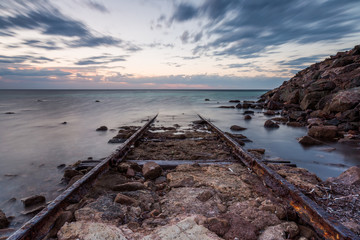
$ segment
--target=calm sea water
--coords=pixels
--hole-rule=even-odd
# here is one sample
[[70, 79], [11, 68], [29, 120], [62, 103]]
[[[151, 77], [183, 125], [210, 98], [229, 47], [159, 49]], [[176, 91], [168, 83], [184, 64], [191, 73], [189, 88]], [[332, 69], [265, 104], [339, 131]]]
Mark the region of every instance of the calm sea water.
[[[90, 157], [97, 159], [105, 157], [115, 150], [117, 146], [106, 142], [115, 135], [118, 127], [125, 125], [143, 125], [143, 120], [158, 113], [160, 122], [167, 117], [178, 118], [180, 124], [188, 124], [186, 116], [192, 119], [199, 113], [210, 119], [224, 131], [229, 131], [229, 127], [234, 124], [240, 125], [248, 128], [241, 133], [247, 136], [254, 142], [246, 144], [246, 148], [266, 148], [266, 158], [280, 158], [289, 160], [301, 167], [308, 169], [324, 179], [331, 176], [336, 176], [343, 172], [347, 167], [360, 164], [360, 158], [359, 149], [337, 144], [329, 144], [337, 150], [330, 152], [323, 151], [322, 147], [304, 148], [297, 142], [296, 138], [306, 135], [306, 128], [293, 128], [282, 125], [279, 129], [268, 130], [263, 127], [263, 123], [268, 118], [258, 110], [251, 121], [243, 121], [243, 110], [217, 108], [221, 105], [235, 105], [227, 102], [232, 99], [247, 100], [255, 100], [266, 91], [234, 90], [222, 91], [168, 90], [0, 90], [0, 209], [4, 210], [6, 214], [16, 216], [13, 226], [19, 226], [27, 217], [21, 217], [22, 204], [19, 199], [34, 194], [43, 194], [50, 200], [54, 199], [59, 193], [63, 187], [59, 183], [63, 173], [56, 168], [60, 164], [71, 164], [78, 160]], [[95, 128], [104, 125], [113, 130], [105, 132], [96, 132]], [[16, 112], [12, 115], [2, 114], [6, 112]], [[17, 201], [8, 201], [15, 197]], [[204, 101], [205, 97], [212, 101]], [[61, 123], [67, 121], [66, 125]]]

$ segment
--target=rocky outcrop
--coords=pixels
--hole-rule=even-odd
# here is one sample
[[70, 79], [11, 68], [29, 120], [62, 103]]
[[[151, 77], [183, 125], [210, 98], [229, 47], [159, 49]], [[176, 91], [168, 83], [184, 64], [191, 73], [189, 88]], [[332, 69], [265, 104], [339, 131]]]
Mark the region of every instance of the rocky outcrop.
[[[266, 93], [260, 97], [259, 102], [263, 103], [266, 109], [271, 110], [282, 110], [281, 115], [288, 118], [292, 122], [296, 121], [304, 125], [308, 125], [308, 119], [315, 118], [321, 119], [316, 125], [328, 125], [337, 126], [339, 132], [355, 131], [359, 139], [360, 137], [359, 133], [360, 109], [360, 44], [347, 52], [341, 52], [309, 67], [299, 72], [292, 78], [288, 81], [286, 81], [279, 87]], [[268, 111], [265, 113], [272, 113]]]

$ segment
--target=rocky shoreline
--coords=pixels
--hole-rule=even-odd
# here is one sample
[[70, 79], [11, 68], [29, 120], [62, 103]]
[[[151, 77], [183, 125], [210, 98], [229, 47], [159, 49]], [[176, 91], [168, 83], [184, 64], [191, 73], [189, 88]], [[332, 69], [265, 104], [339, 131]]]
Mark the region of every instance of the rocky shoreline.
[[281, 115], [288, 125], [301, 126], [307, 126], [309, 129], [307, 137], [300, 139], [300, 143], [307, 145], [322, 144], [318, 140], [347, 142], [359, 145], [360, 138], [360, 44], [351, 50], [346, 52], [340, 52], [335, 55], [330, 57], [319, 63], [316, 63], [298, 73], [288, 81], [285, 81], [281, 86], [262, 95], [258, 103], [270, 111], [281, 111]]

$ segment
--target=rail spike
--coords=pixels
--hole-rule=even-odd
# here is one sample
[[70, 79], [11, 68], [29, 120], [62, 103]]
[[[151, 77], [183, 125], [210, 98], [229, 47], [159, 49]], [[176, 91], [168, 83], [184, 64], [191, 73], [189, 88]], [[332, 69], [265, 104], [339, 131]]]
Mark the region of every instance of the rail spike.
[[302, 192], [293, 185], [287, 181], [278, 174], [245, 150], [235, 141], [227, 135], [207, 119], [198, 114], [199, 117], [204, 121], [227, 143], [231, 146], [234, 151], [234, 153], [239, 159], [243, 163], [259, 176], [267, 186], [280, 195], [282, 198], [287, 200], [288, 202], [298, 214], [300, 218], [314, 228], [314, 230], [326, 240], [351, 240], [355, 239], [359, 240], [360, 238], [351, 231], [338, 222], [313, 201], [302, 193]]

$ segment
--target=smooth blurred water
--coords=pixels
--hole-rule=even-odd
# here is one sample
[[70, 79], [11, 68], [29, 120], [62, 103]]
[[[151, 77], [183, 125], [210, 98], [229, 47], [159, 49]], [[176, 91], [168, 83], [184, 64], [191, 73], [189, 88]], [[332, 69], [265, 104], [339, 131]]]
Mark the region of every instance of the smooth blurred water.
[[[305, 149], [297, 142], [296, 138], [306, 135], [306, 128], [293, 128], [283, 125], [278, 129], [268, 130], [263, 127], [264, 121], [268, 118], [261, 113], [256, 113], [251, 121], [243, 121], [243, 109], [220, 109], [219, 105], [236, 105], [227, 101], [232, 99], [245, 100], [255, 100], [266, 91], [222, 90], [67, 90], [0, 90], [0, 209], [4, 210], [6, 214], [19, 216], [19, 210], [23, 210], [19, 199], [34, 194], [43, 194], [50, 200], [54, 199], [59, 193], [63, 187], [59, 183], [63, 173], [56, 168], [60, 163], [71, 164], [78, 160], [90, 157], [97, 159], [108, 156], [118, 145], [110, 144], [106, 142], [115, 135], [118, 127], [125, 125], [143, 125], [142, 121], [158, 113], [160, 123], [168, 117], [176, 118], [180, 125], [186, 125], [199, 113], [210, 119], [224, 131], [229, 131], [229, 127], [234, 124], [243, 126], [248, 129], [240, 133], [249, 137], [254, 142], [246, 144], [245, 148], [266, 148], [266, 157], [279, 157], [290, 161], [308, 169], [324, 179], [331, 176], [337, 176], [349, 166], [358, 165], [360, 161], [359, 150], [338, 144], [329, 144], [337, 149], [331, 153], [323, 151], [318, 147]], [[106, 132], [98, 132], [94, 130], [104, 124], [111, 130]], [[13, 225], [20, 224], [24, 218], [16, 217]], [[12, 196], [18, 200], [12, 203], [7, 202]], [[328, 166], [328, 164], [342, 164], [343, 167]], [[16, 112], [12, 115], [2, 114], [6, 112]], [[204, 101], [207, 97], [211, 101]], [[66, 125], [61, 123], [67, 121]]]

